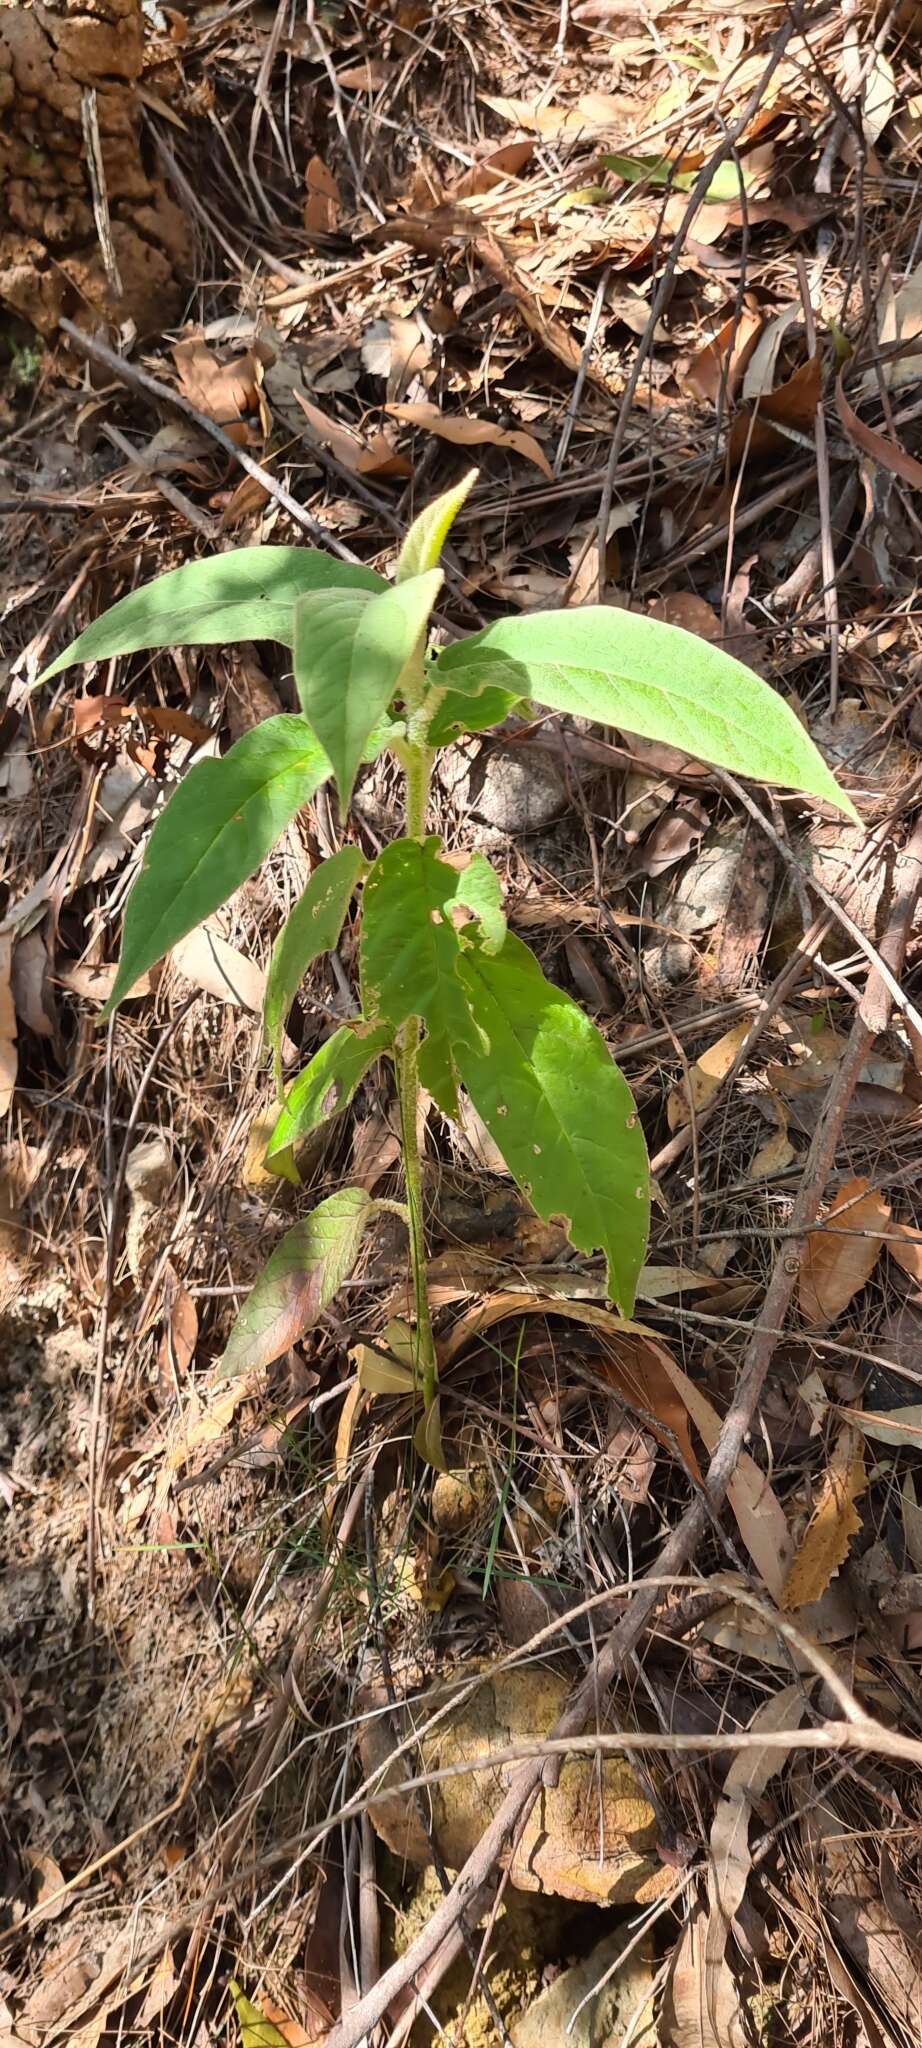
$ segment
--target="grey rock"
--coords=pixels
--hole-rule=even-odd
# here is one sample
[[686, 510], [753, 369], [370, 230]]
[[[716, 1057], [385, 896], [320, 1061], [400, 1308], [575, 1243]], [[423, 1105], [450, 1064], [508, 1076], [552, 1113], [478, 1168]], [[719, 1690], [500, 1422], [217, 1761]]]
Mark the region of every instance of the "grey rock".
[[585, 1960], [563, 1971], [540, 1995], [510, 2030], [513, 2048], [620, 2048], [630, 2028], [630, 2048], [656, 2048], [652, 2007], [653, 1975], [649, 1951], [642, 1945], [631, 1953], [621, 1968], [616, 1967], [606, 1983], [600, 1982], [616, 1962], [631, 1938], [629, 1929], [620, 1929], [601, 1940]]

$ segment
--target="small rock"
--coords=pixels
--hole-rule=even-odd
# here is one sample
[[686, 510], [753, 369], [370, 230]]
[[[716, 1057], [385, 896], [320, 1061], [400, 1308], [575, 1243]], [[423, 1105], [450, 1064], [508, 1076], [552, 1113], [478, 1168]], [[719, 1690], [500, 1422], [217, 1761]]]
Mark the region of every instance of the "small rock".
[[555, 762], [545, 753], [522, 746], [510, 747], [468, 740], [446, 750], [439, 763], [439, 778], [456, 808], [503, 835], [540, 831], [560, 815], [567, 805], [566, 784]]
[[566, 2043], [568, 2048], [620, 2048], [630, 2030], [631, 2048], [654, 2048], [653, 1997], [653, 1974], [649, 1951], [642, 1946], [634, 1950], [620, 1969], [616, 1967], [607, 1982], [602, 1981], [612, 1969], [631, 1937], [630, 1929], [620, 1929], [601, 1940], [586, 1959], [563, 1971], [540, 1995], [521, 2018], [513, 2023], [509, 2032], [514, 2048], [550, 2048], [550, 2044]]

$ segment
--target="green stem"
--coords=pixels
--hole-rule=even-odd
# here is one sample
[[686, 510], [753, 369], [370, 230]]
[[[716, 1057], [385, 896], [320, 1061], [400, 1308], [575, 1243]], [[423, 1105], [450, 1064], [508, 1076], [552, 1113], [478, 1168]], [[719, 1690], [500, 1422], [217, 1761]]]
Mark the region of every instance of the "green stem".
[[[411, 1016], [402, 1028], [397, 1047], [396, 1080], [401, 1126], [418, 1349], [417, 1367], [421, 1375], [424, 1404], [428, 1410], [438, 1394], [438, 1375], [427, 1283], [421, 1164], [417, 1130], [419, 1097], [418, 1057], [420, 1038], [420, 1019]], [[406, 775], [406, 831], [409, 838], [424, 839], [433, 757], [425, 739], [429, 713], [425, 702], [425, 678], [421, 643], [418, 657], [401, 678], [407, 718], [406, 740], [400, 752]]]

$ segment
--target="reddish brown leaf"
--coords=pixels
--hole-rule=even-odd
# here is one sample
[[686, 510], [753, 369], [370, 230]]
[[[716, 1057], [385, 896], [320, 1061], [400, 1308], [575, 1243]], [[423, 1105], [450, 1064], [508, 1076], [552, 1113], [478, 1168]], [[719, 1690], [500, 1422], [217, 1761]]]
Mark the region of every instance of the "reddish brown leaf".
[[553, 474], [547, 456], [534, 436], [520, 429], [505, 429], [492, 422], [468, 416], [447, 416], [435, 405], [426, 400], [415, 404], [390, 404], [385, 409], [390, 415], [407, 424], [421, 427], [440, 438], [465, 447], [484, 444], [510, 449], [535, 466], [551, 481]]
[[725, 322], [713, 339], [693, 356], [685, 372], [684, 381], [695, 397], [715, 405], [722, 391], [733, 400], [764, 323], [763, 313], [744, 306], [738, 319], [734, 315]]
[[305, 230], [309, 233], [328, 234], [336, 231], [340, 214], [340, 195], [336, 180], [320, 156], [314, 155], [309, 160], [305, 169], [305, 184], [306, 192], [303, 217]]
[[738, 466], [745, 456], [748, 461], [764, 460], [778, 453], [791, 454], [792, 443], [785, 435], [774, 430], [773, 422], [802, 434], [812, 434], [816, 413], [822, 397], [822, 371], [821, 356], [818, 352], [772, 393], [756, 402], [754, 423], [749, 431], [754, 409], [748, 408], [735, 417], [728, 440], [728, 452], [731, 465]]
[[841, 1431], [822, 1479], [811, 1519], [785, 1581], [781, 1601], [782, 1609], [793, 1611], [819, 1600], [848, 1554], [852, 1538], [861, 1529], [861, 1520], [853, 1503], [866, 1490], [867, 1480], [862, 1441], [856, 1429], [847, 1424]]
[[898, 443], [883, 436], [860, 420], [846, 397], [843, 386], [843, 373], [841, 369], [836, 380], [835, 395], [837, 411], [844, 430], [861, 450], [887, 471], [898, 476], [911, 487], [918, 490], [922, 487], [922, 464], [908, 454]]
[[890, 1207], [865, 1178], [855, 1177], [838, 1190], [833, 1206], [834, 1219], [809, 1234], [802, 1256], [799, 1286], [799, 1304], [806, 1321], [816, 1327], [826, 1327], [843, 1312], [857, 1292], [866, 1284], [882, 1251], [882, 1234], [888, 1229]]

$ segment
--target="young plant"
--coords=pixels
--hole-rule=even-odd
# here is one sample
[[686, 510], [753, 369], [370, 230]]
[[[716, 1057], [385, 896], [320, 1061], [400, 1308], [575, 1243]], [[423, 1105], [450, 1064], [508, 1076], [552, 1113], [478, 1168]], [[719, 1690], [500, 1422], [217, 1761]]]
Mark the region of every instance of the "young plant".
[[[463, 1086], [523, 1192], [542, 1218], [561, 1217], [577, 1250], [605, 1255], [609, 1296], [629, 1316], [649, 1230], [649, 1175], [644, 1140], [630, 1091], [596, 1025], [543, 972], [528, 948], [506, 928], [499, 879], [482, 854], [450, 858], [427, 828], [430, 781], [437, 748], [501, 722], [517, 705], [534, 705], [615, 726], [745, 776], [812, 795], [856, 815], [792, 710], [774, 690], [732, 657], [677, 627], [603, 606], [508, 618], [432, 652], [427, 645], [443, 543], [476, 472], [421, 513], [407, 535], [391, 585], [374, 572], [301, 547], [255, 547], [193, 562], [128, 595], [85, 631], [45, 670], [44, 681], [68, 666], [159, 647], [273, 639], [292, 649], [300, 714], [271, 716], [217, 758], [193, 765], [153, 828], [126, 910], [118, 972], [103, 1018], [114, 1010], [139, 977], [252, 875], [285, 827], [328, 777], [335, 781], [344, 819], [360, 765], [389, 748], [405, 775], [405, 829], [370, 864], [350, 845], [317, 868], [272, 948], [263, 1019], [280, 1105], [266, 1161], [293, 1179], [298, 1140], [347, 1107], [364, 1075], [381, 1058], [393, 1065], [401, 1129], [415, 1324], [391, 1329], [388, 1358], [365, 1353], [368, 1388], [412, 1389], [422, 1400], [417, 1446], [434, 1463], [441, 1462], [437, 1361], [429, 1308], [417, 1115], [421, 1087], [454, 1119]], [[375, 1210], [395, 1207], [348, 1187], [329, 1196], [284, 1235], [237, 1319], [220, 1366], [226, 1375], [270, 1363], [304, 1333], [348, 1276]], [[354, 894], [361, 890], [359, 965], [362, 1015], [335, 1030], [286, 1091], [280, 1058], [285, 1019], [307, 966], [336, 942]]]

